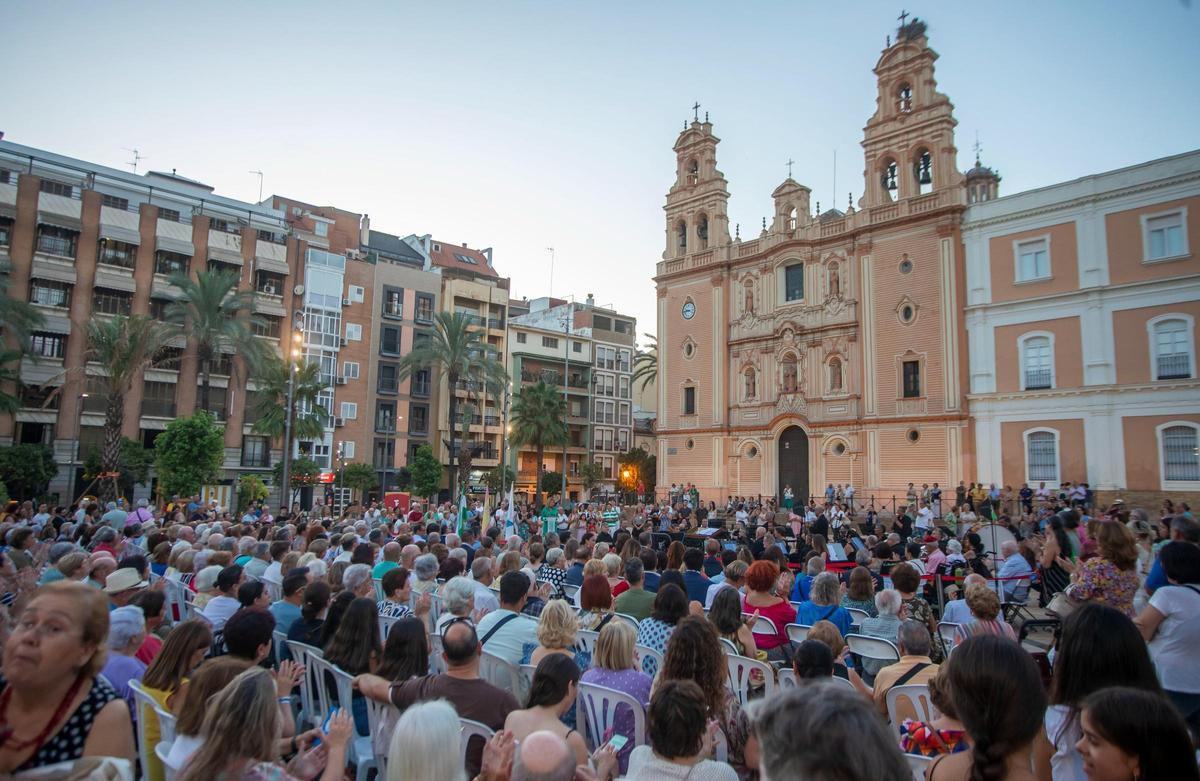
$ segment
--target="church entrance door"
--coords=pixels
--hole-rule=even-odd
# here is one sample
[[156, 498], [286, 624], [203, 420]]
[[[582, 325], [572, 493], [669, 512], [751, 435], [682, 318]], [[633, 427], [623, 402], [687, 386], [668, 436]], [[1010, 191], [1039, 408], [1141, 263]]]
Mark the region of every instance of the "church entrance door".
[[807, 504], [810, 493], [809, 478], [808, 438], [803, 429], [796, 425], [783, 430], [778, 440], [778, 498], [782, 505], [783, 492], [786, 486], [790, 486], [794, 496], [795, 507], [802, 507]]

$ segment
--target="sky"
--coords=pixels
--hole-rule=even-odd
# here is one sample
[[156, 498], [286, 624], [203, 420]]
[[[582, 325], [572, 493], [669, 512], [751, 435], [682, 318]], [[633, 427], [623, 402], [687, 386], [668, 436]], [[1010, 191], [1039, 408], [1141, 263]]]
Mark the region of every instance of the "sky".
[[[257, 201], [261, 169], [265, 192], [369, 214], [373, 228], [400, 235], [429, 233], [444, 241], [494, 248], [494, 265], [511, 280], [513, 296], [596, 297], [596, 302], [637, 317], [640, 332], [654, 332], [654, 267], [664, 251], [664, 197], [675, 176], [673, 143], [697, 100], [722, 140], [716, 156], [731, 190], [729, 219], [750, 237], [772, 211], [770, 193], [787, 175], [786, 160], [824, 210], [863, 193], [862, 128], [876, 106], [874, 66], [902, 8], [896, 3], [639, 1], [359, 2], [60, 2], [0, 0], [4, 23], [0, 128], [7, 140], [115, 167], [126, 166], [135, 147], [145, 158], [141, 169], [176, 169], [229, 197]], [[977, 135], [985, 162], [1002, 173], [1002, 196], [1200, 147], [1200, 3], [1183, 0], [924, 2], [906, 8], [927, 22], [939, 88], [954, 102], [960, 169], [972, 166]], [[556, 249], [552, 292], [548, 246]]]

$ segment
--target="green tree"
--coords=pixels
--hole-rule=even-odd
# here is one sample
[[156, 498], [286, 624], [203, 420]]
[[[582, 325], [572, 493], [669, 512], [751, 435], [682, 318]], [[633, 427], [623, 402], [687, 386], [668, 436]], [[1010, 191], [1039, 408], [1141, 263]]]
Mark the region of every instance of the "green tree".
[[243, 474], [238, 480], [238, 511], [243, 512], [252, 506], [256, 502], [264, 501], [268, 496], [270, 492], [264, 481], [256, 474]]
[[422, 445], [416, 451], [408, 466], [412, 476], [413, 491], [422, 498], [432, 497], [436, 494], [441, 484], [443, 467], [439, 460], [435, 457], [431, 445]]
[[658, 375], [658, 354], [656, 337], [650, 334], [644, 334], [648, 341], [644, 350], [639, 349], [636, 353], [633, 360], [631, 380], [631, 385], [639, 385], [643, 390], [649, 385], [656, 384]]
[[239, 274], [231, 270], [199, 271], [194, 278], [182, 273], [173, 274], [168, 281], [178, 290], [178, 297], [167, 306], [165, 315], [169, 322], [179, 325], [196, 345], [201, 377], [200, 409], [208, 412], [210, 405], [211, 373], [214, 361], [223, 353], [238, 353], [249, 367], [263, 365], [269, 352], [264, 342], [254, 335], [254, 326], [264, 324], [263, 318], [253, 314], [254, 292], [239, 288]]
[[[410, 491], [413, 487], [413, 477], [412, 473], [408, 467], [402, 467], [397, 470], [394, 482], [395, 489], [401, 491]], [[391, 481], [390, 475], [389, 480]]]
[[[514, 396], [510, 413], [511, 427], [511, 438], [516, 445], [532, 445], [535, 449], [539, 475], [535, 483], [543, 489], [546, 484], [541, 474], [544, 469], [544, 457], [546, 448], [560, 446], [566, 443], [568, 436], [566, 422], [566, 402], [556, 389], [539, 380], [536, 384], [523, 386]], [[536, 503], [541, 504], [542, 497], [539, 492]], [[554, 490], [561, 490], [561, 482]]]
[[561, 472], [553, 471], [546, 471], [541, 475], [540, 482], [541, 491], [549, 495], [561, 493], [563, 482], [563, 476]]
[[580, 464], [579, 471], [579, 475], [585, 489], [590, 497], [590, 493], [603, 477], [603, 468], [600, 464], [593, 462], [589, 462]]
[[[449, 483], [452, 493], [458, 493], [460, 478], [456, 466], [460, 463], [459, 442], [466, 442], [468, 437], [468, 423], [465, 416], [460, 420], [458, 390], [465, 389], [469, 394], [474, 392], [498, 394], [507, 386], [508, 377], [499, 354], [495, 347], [487, 343], [484, 329], [477, 327], [473, 317], [457, 312], [439, 312], [434, 315], [434, 326], [431, 338], [415, 346], [400, 363], [401, 378], [429, 368], [433, 381], [444, 381], [449, 389], [450, 473]], [[460, 382], [467, 383], [460, 389]]]
[[499, 495], [505, 492], [508, 486], [515, 482], [516, 476], [511, 468], [503, 465], [497, 465], [483, 474], [483, 482], [488, 488], [493, 495]]
[[155, 440], [155, 464], [160, 494], [164, 496], [189, 496], [198, 493], [202, 486], [214, 483], [220, 476], [220, 470], [224, 455], [224, 431], [211, 413], [199, 410], [192, 415], [171, 421], [164, 432], [160, 433]]
[[[251, 429], [256, 433], [278, 439], [285, 434], [289, 371], [294, 369], [292, 431], [292, 439], [317, 439], [323, 435], [330, 412], [319, 402], [319, 395], [329, 387], [321, 378], [319, 363], [305, 362], [292, 366], [277, 355], [269, 352], [261, 370], [254, 373], [258, 389], [255, 393], [252, 412], [257, 418]], [[284, 443], [285, 450], [291, 443]]]
[[4, 261], [0, 266], [0, 334], [10, 338], [8, 347], [0, 341], [0, 414], [14, 414], [21, 407], [18, 395], [8, 392], [8, 388], [19, 388], [19, 366], [31, 332], [43, 323], [44, 317], [38, 309], [27, 302], [7, 295], [10, 276], [10, 264]]
[[[145, 315], [92, 318], [87, 325], [86, 362], [100, 365], [103, 372], [92, 377], [99, 385], [105, 402], [105, 416], [101, 468], [103, 472], [120, 472], [122, 449], [122, 431], [125, 420], [125, 401], [134, 383], [142, 377], [144, 370], [155, 365], [161, 354], [161, 349], [174, 334], [174, 328], [166, 327]], [[114, 488], [112, 481], [101, 481], [100, 496], [106, 500], [112, 500]]]
[[656, 456], [640, 448], [633, 448], [618, 457], [618, 470], [622, 469], [627, 466], [631, 467], [634, 473], [633, 482], [633, 489], [636, 490], [636, 486], [639, 482], [644, 485], [646, 494], [653, 494], [656, 484]]
[[365, 499], [367, 492], [377, 487], [380, 483], [380, 476], [372, 465], [364, 463], [351, 463], [345, 465], [340, 472], [338, 479], [341, 485], [352, 489], [358, 492], [358, 499], [361, 504]]
[[[122, 496], [132, 496], [135, 486], [148, 484], [150, 479], [150, 471], [154, 461], [154, 451], [144, 447], [140, 441], [122, 437], [119, 448], [119, 461], [116, 471], [120, 471], [119, 486]], [[83, 466], [85, 479], [91, 479], [105, 470], [103, 463], [103, 451], [101, 447], [92, 446], [84, 458]]]
[[39, 499], [46, 493], [50, 480], [54, 478], [58, 470], [51, 448], [45, 445], [31, 444], [20, 444], [0, 449], [0, 474], [3, 478], [8, 493], [14, 500]]

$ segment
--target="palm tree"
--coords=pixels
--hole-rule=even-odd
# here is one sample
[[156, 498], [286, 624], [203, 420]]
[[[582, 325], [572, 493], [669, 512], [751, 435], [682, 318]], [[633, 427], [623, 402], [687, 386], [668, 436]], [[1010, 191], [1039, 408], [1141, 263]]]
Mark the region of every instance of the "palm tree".
[[482, 328], [474, 327], [475, 319], [458, 312], [439, 312], [434, 314], [434, 329], [428, 340], [414, 347], [400, 362], [400, 378], [429, 368], [434, 380], [445, 381], [449, 394], [450, 464], [449, 469], [449, 485], [453, 493], [458, 489], [456, 424], [462, 428], [462, 440], [467, 441], [467, 415], [459, 422], [459, 402], [456, 392], [461, 381], [466, 381], [468, 390], [481, 390], [497, 394], [507, 386], [508, 377], [496, 348], [487, 343]]
[[[259, 388], [251, 411], [258, 417], [251, 428], [255, 433], [274, 438], [283, 437], [286, 430], [286, 415], [289, 373], [293, 367], [271, 352], [263, 368], [255, 374]], [[291, 436], [300, 439], [316, 439], [322, 437], [330, 413], [319, 401], [319, 395], [329, 387], [321, 377], [319, 363], [305, 362], [294, 367], [295, 372], [292, 391], [293, 405]], [[291, 442], [283, 442], [285, 451], [291, 447]], [[296, 413], [297, 407], [305, 411]]]
[[239, 275], [234, 271], [212, 270], [198, 272], [195, 279], [179, 272], [171, 276], [169, 282], [180, 291], [178, 298], [166, 307], [166, 320], [184, 326], [184, 333], [196, 343], [202, 378], [200, 408], [209, 412], [210, 378], [213, 363], [223, 352], [235, 352], [241, 355], [249, 365], [261, 365], [269, 352], [262, 341], [256, 338], [253, 327], [265, 324], [262, 319], [252, 313], [254, 292], [238, 289]]
[[637, 385], [640, 381], [640, 385], [643, 390], [649, 385], [657, 382], [658, 372], [658, 365], [657, 342], [656, 337], [650, 334], [644, 334], [648, 340], [646, 350], [637, 350], [633, 360], [633, 371], [630, 384]]
[[531, 445], [536, 448], [537, 470], [535, 490], [539, 506], [541, 503], [541, 483], [544, 467], [544, 454], [547, 447], [564, 445], [569, 437], [565, 421], [566, 403], [561, 393], [540, 379], [537, 384], [524, 386], [514, 396], [510, 412], [512, 427], [511, 440], [518, 445]]
[[44, 317], [35, 307], [29, 303], [8, 297], [9, 271], [9, 263], [0, 263], [0, 337], [11, 336], [16, 344], [6, 349], [0, 344], [0, 413], [13, 414], [21, 407], [18, 397], [3, 390], [11, 383], [19, 385], [19, 366], [23, 353], [22, 348], [28, 345], [30, 332], [42, 324]]
[[[102, 455], [102, 472], [119, 471], [121, 462], [121, 436], [125, 415], [125, 398], [144, 370], [153, 367], [159, 359], [160, 351], [174, 334], [173, 329], [165, 328], [151, 317], [144, 315], [134, 315], [129, 317], [95, 318], [89, 321], [87, 331], [86, 362], [98, 363], [104, 375], [97, 375], [105, 402], [105, 419]], [[111, 499], [115, 483], [100, 488], [106, 499]]]

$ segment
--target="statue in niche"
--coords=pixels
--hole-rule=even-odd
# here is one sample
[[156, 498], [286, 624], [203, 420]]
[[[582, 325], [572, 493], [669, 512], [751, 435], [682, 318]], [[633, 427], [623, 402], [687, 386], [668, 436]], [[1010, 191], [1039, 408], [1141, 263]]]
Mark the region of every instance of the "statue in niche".
[[782, 375], [783, 393], [788, 394], [796, 393], [798, 388], [798, 379], [797, 364], [794, 357], [790, 356], [784, 360], [782, 367]]
[[756, 375], [753, 368], [748, 368], [745, 373], [745, 396], [748, 400], [756, 398]]
[[752, 281], [748, 280], [745, 284], [744, 313], [754, 314], [754, 300], [753, 285]]
[[840, 281], [839, 268], [837, 263], [831, 263], [829, 267], [829, 293], [831, 298], [840, 298]]
[[840, 359], [834, 358], [830, 363], [830, 383], [831, 391], [836, 392], [840, 392], [842, 388], [842, 365]]

